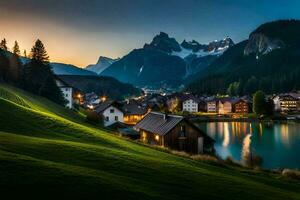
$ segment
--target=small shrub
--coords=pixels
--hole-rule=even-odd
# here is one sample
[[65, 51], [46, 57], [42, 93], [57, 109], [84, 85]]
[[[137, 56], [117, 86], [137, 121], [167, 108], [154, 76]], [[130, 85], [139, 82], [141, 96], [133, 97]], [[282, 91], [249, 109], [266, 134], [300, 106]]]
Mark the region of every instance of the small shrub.
[[263, 161], [262, 157], [253, 152], [254, 153], [250, 153], [244, 157], [244, 164], [248, 167], [261, 167], [263, 162]]
[[80, 105], [75, 103], [74, 106], [73, 104], [74, 109], [78, 111], [80, 107]]
[[191, 159], [196, 160], [202, 161], [213, 162], [218, 162], [218, 159], [215, 157], [208, 155], [193, 155], [192, 154]]
[[284, 169], [281, 174], [282, 174], [283, 177], [292, 178], [292, 179], [296, 179], [300, 180], [300, 171], [296, 170], [286, 169]]
[[189, 157], [191, 156], [187, 153], [183, 151], [179, 151], [171, 150], [171, 153], [175, 155], [177, 155], [183, 157]]
[[234, 159], [230, 156], [228, 156], [224, 161], [225, 163], [231, 165], [235, 165], [236, 163]]
[[95, 124], [99, 124], [102, 120], [100, 116], [94, 111], [88, 111], [87, 114], [87, 118], [86, 116], [87, 122]]

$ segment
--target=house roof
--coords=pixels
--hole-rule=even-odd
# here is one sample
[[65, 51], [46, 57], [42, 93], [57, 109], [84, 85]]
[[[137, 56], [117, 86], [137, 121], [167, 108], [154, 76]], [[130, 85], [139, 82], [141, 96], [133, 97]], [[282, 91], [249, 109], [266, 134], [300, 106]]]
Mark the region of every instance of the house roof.
[[184, 100], [182, 101], [192, 100], [198, 104], [204, 102], [206, 102], [202, 99], [194, 96], [188, 96], [184, 97]]
[[295, 95], [290, 94], [292, 93], [289, 93], [285, 94], [281, 94], [277, 95], [274, 97], [272, 98], [278, 97], [283, 100], [284, 99], [291, 99], [298, 100], [297, 96]]
[[212, 102], [218, 102], [220, 101], [222, 103], [228, 102], [232, 104], [234, 104], [242, 100], [242, 101], [246, 101], [240, 98], [225, 97], [223, 98], [216, 98], [206, 101], [207, 103]]
[[113, 130], [123, 129], [124, 128], [129, 128], [130, 126], [124, 123], [118, 121], [106, 127]]
[[140, 122], [135, 125], [135, 128], [140, 129], [161, 135], [165, 135], [167, 133], [172, 129], [179, 123], [184, 119], [184, 117], [175, 115], [168, 115], [166, 116], [165, 114], [156, 112], [151, 112], [145, 116]]
[[143, 115], [147, 113], [147, 109], [146, 108], [141, 106], [137, 104], [125, 104], [124, 106], [123, 104], [122, 111], [126, 114], [139, 115]]
[[57, 83], [59, 83], [58, 86], [59, 87], [73, 87], [70, 85], [58, 76], [57, 75], [53, 76], [55, 77]]
[[119, 109], [119, 107], [115, 101], [109, 100], [107, 101], [106, 101], [102, 103], [98, 106], [95, 108], [95, 110], [98, 114], [101, 113], [108, 108], [108, 107], [113, 106], [120, 110], [121, 111], [121, 109]]
[[76, 92], [84, 93], [79, 89], [77, 88], [72, 86], [72, 85], [68, 83], [64, 80], [63, 80], [61, 76], [57, 75], [54, 75], [54, 79], [55, 78], [58, 83], [59, 81], [60, 86], [59, 84], [58, 87], [65, 87], [74, 88], [72, 89]]

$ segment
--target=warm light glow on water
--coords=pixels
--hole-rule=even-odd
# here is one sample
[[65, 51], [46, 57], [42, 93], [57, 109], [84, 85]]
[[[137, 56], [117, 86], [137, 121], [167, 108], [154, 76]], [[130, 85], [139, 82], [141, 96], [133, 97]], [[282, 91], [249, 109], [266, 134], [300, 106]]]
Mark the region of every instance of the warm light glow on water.
[[229, 129], [228, 123], [224, 123], [224, 137], [223, 144], [221, 144], [225, 147], [228, 146], [229, 142], [230, 142], [230, 138]]
[[259, 132], [261, 136], [263, 133], [263, 128], [262, 123], [259, 123]]
[[286, 144], [289, 144], [289, 126], [286, 124], [285, 124], [281, 126], [281, 137], [282, 141]]
[[251, 152], [251, 134], [247, 134], [243, 141], [242, 152], [242, 154], [241, 159], [244, 164], [246, 160], [249, 156]]
[[203, 130], [216, 141], [215, 146], [216, 151], [219, 156], [225, 159], [229, 156], [238, 161], [243, 162], [243, 160], [248, 153], [254, 153], [262, 158], [262, 167], [269, 168], [300, 168], [300, 158], [299, 154], [300, 150], [300, 123], [265, 123], [231, 122], [208, 122], [206, 123], [200, 123], [199, 126]]

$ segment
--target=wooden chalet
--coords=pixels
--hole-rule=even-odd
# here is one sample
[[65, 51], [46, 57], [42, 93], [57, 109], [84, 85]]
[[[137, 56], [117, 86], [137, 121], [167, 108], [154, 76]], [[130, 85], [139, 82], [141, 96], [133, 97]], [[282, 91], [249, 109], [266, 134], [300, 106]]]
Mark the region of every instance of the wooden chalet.
[[214, 140], [208, 136], [201, 130], [196, 126], [185, 118], [181, 116], [173, 115], [169, 115], [161, 113], [155, 112], [150, 112], [134, 127], [140, 134], [142, 142], [143, 141], [150, 144], [159, 145], [172, 149], [180, 151], [185, 151], [192, 154], [197, 154], [213, 152]]
[[235, 113], [239, 113], [244, 114], [249, 113], [250, 109], [249, 110], [249, 105], [248, 101], [247, 101], [243, 99], [240, 99], [236, 100], [233, 104], [233, 112]]
[[148, 113], [148, 111], [147, 107], [142, 106], [138, 103], [133, 101], [134, 102], [128, 102], [123, 105], [122, 108], [121, 108], [124, 114], [124, 123], [129, 125], [133, 125], [137, 124], [140, 120], [142, 120], [144, 116]]

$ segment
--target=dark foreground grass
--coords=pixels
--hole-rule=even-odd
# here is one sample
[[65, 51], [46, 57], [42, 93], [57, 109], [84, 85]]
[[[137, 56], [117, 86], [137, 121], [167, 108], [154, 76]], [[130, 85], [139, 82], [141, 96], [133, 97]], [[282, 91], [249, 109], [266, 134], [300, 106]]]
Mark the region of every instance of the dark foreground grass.
[[[44, 99], [36, 97], [19, 90], [5, 86], [0, 86], [3, 95], [0, 99], [0, 193], [2, 197], [9, 195], [10, 199], [18, 196], [22, 198], [33, 197], [41, 199], [65, 198], [88, 199], [210, 199], [300, 199], [300, 183], [294, 180], [284, 179], [277, 174], [234, 167], [224, 167], [177, 156], [149, 148], [123, 139], [97, 129], [84, 123], [82, 118]], [[8, 91], [5, 95], [3, 91]]]

